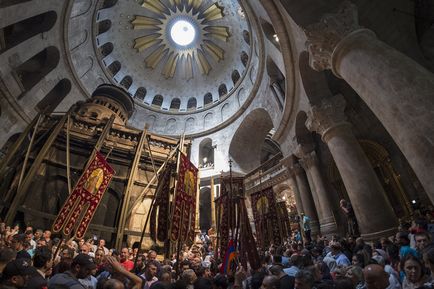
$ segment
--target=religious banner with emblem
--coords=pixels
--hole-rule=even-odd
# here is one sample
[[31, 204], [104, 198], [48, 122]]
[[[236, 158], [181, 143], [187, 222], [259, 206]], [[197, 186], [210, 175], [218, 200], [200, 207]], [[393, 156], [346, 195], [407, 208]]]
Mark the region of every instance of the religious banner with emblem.
[[[96, 151], [91, 161], [78, 181], [56, 218], [53, 225], [52, 231], [56, 233], [62, 231], [64, 235], [70, 237], [83, 238], [98, 206], [115, 172], [107, 162], [103, 155]], [[72, 234], [75, 228], [77, 228], [74, 234]]]
[[170, 187], [171, 177], [174, 170], [174, 165], [169, 163], [163, 172], [159, 177], [158, 185], [155, 191], [156, 196], [155, 203], [152, 208], [150, 219], [150, 233], [151, 239], [155, 241], [157, 240], [164, 242], [168, 238], [169, 224], [169, 219], [168, 219], [170, 204]]
[[281, 244], [280, 226], [277, 211], [277, 207], [275, 198], [274, 193], [271, 187], [270, 187], [256, 193], [251, 194], [251, 198], [252, 208], [254, 218], [256, 233], [259, 242], [262, 248], [268, 247], [270, 244], [279, 245]]
[[220, 242], [219, 246], [220, 248], [220, 258], [223, 260], [226, 254], [226, 251], [228, 247], [229, 241], [233, 236], [232, 236], [235, 232], [237, 222], [236, 217], [236, 204], [239, 197], [243, 196], [243, 178], [235, 177], [222, 177], [220, 181], [221, 181], [221, 192], [220, 197], [215, 201], [218, 205], [219, 215], [220, 220], [220, 225], [218, 229], [218, 233]]
[[174, 200], [174, 206], [172, 215], [170, 235], [171, 241], [176, 241], [180, 239], [183, 241], [189, 239], [194, 232], [196, 207], [197, 182], [198, 170], [182, 152], [180, 158], [179, 168]]
[[261, 267], [261, 263], [259, 255], [257, 249], [255, 239], [254, 239], [245, 203], [245, 199], [243, 198], [239, 200], [240, 217], [241, 215], [240, 226], [240, 261], [244, 268], [248, 268], [246, 263], [249, 263], [251, 268], [255, 270], [259, 269]]

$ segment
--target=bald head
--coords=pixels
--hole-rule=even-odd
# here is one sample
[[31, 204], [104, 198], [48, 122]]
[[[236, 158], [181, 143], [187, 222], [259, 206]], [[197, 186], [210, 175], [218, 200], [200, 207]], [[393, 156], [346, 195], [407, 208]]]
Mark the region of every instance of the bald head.
[[383, 267], [377, 264], [370, 264], [364, 268], [363, 273], [364, 276], [367, 289], [384, 289], [388, 287], [389, 285], [389, 275], [384, 271]]
[[278, 277], [273, 275], [268, 275], [270, 276], [266, 276], [263, 280], [261, 288], [266, 289], [278, 289], [280, 285], [279, 283], [279, 279]]

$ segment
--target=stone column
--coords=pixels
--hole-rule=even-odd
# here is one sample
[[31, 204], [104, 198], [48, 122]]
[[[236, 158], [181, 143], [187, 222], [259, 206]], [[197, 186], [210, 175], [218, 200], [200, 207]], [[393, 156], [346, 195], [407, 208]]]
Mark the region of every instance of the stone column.
[[307, 216], [311, 218], [311, 228], [312, 234], [316, 234], [320, 232], [318, 218], [314, 202], [307, 181], [305, 173], [303, 169], [300, 165], [301, 164], [295, 163], [292, 168], [292, 172], [295, 176], [297, 186], [299, 191], [304, 212]]
[[374, 113], [389, 133], [404, 154], [434, 204], [434, 179], [432, 175], [434, 168], [434, 74], [429, 71], [408, 57], [376, 38], [375, 33], [358, 25], [357, 7], [349, 2], [344, 2], [337, 13], [324, 15], [320, 22], [306, 27], [307, 47], [310, 57], [310, 65], [317, 70], [331, 69], [336, 76], [344, 79], [359, 95]]
[[322, 136], [322, 140], [327, 144], [342, 178], [355, 213], [359, 226], [360, 231], [363, 237], [368, 240], [373, 240], [385, 236], [389, 236], [394, 233], [397, 228], [397, 219], [382, 187], [366, 155], [352, 132], [350, 123], [346, 122], [346, 118], [344, 114], [345, 101], [342, 95], [337, 95], [328, 99], [324, 99], [320, 105], [312, 107], [312, 110], [308, 112], [308, 118], [305, 125], [311, 130], [317, 132]]
[[294, 173], [291, 168], [294, 163], [296, 162], [294, 156], [290, 156], [280, 161], [287, 169], [289, 173], [288, 184], [292, 191], [293, 191], [296, 203], [296, 207], [299, 216], [301, 213], [305, 213], [304, 211], [303, 204], [300, 193], [296, 181], [296, 177]]
[[210, 190], [211, 209], [211, 228], [217, 229], [216, 228], [216, 218], [215, 203], [215, 199], [214, 192], [215, 194], [214, 185], [214, 177], [211, 177], [210, 184], [211, 189]]
[[306, 172], [306, 174], [310, 175], [311, 188], [313, 187], [315, 191], [317, 199], [317, 202], [316, 202], [320, 226], [322, 234], [327, 235], [333, 234], [337, 232], [337, 227], [333, 213], [332, 205], [329, 194], [326, 189], [322, 175], [319, 168], [318, 158], [317, 157], [315, 151], [310, 151], [312, 152], [302, 154], [300, 162], [304, 168]]

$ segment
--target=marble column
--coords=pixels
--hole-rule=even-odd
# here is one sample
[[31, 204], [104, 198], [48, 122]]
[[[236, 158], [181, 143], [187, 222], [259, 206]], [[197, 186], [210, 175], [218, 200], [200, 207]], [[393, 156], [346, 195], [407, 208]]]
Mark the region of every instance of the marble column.
[[432, 175], [434, 168], [434, 75], [415, 61], [379, 40], [372, 31], [361, 27], [358, 23], [357, 7], [349, 2], [344, 2], [337, 13], [324, 15], [320, 22], [306, 27], [307, 45], [311, 67], [319, 71], [327, 69], [331, 69], [336, 76], [344, 79], [355, 90], [377, 117], [389, 133], [407, 159], [434, 204], [434, 179]]
[[215, 195], [214, 181], [214, 177], [211, 177], [210, 184], [210, 191], [211, 209], [211, 228], [217, 229], [216, 228], [216, 219], [215, 202], [215, 198], [214, 193]]
[[317, 234], [320, 232], [318, 218], [315, 206], [309, 186], [306, 177], [305, 173], [303, 169], [300, 164], [296, 163], [291, 169], [292, 172], [295, 176], [297, 186], [300, 194], [301, 202], [303, 206], [304, 213], [311, 218], [311, 226], [312, 234]]
[[323, 99], [321, 104], [313, 106], [311, 111], [308, 112], [308, 118], [305, 125], [312, 131], [315, 131], [321, 135], [323, 140], [327, 145], [334, 159], [345, 186], [356, 216], [362, 236], [367, 240], [374, 240], [384, 236], [389, 236], [395, 232], [397, 228], [397, 218], [386, 196], [385, 192], [372, 167], [366, 155], [351, 130], [351, 125], [346, 120], [344, 113], [345, 101], [342, 95], [337, 95], [331, 98]]
[[323, 177], [320, 171], [318, 159], [314, 150], [310, 152], [302, 154], [300, 162], [304, 168], [307, 174], [310, 178], [311, 187], [315, 190], [317, 200], [316, 205], [318, 213], [319, 221], [320, 225], [321, 233], [325, 235], [329, 235], [333, 234], [337, 232], [337, 227], [333, 213], [331, 199], [326, 189], [324, 182]]

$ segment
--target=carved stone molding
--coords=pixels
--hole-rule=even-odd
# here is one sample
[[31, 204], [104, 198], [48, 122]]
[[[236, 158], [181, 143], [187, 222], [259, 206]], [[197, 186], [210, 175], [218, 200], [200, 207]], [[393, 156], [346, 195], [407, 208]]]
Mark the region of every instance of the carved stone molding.
[[314, 105], [311, 109], [307, 114], [306, 126], [309, 130], [314, 131], [318, 133], [322, 136], [323, 141], [327, 142], [327, 140], [337, 132], [339, 131], [338, 128], [346, 127], [346, 128], [350, 126], [350, 123], [346, 121], [346, 117], [344, 111], [346, 103], [344, 98], [340, 93], [330, 98], [323, 99], [320, 105]]
[[310, 66], [315, 70], [320, 71], [332, 68], [332, 56], [335, 49], [339, 42], [349, 34], [362, 28], [358, 22], [358, 14], [356, 5], [348, 1], [342, 3], [337, 12], [324, 15], [319, 22], [308, 26], [305, 30], [306, 36], [307, 36], [306, 47], [310, 57], [309, 58]]
[[315, 151], [310, 151], [312, 152], [306, 153], [304, 154], [300, 161], [301, 165], [306, 169], [304, 170], [308, 170], [308, 169], [318, 165], [318, 159], [316, 155]]

